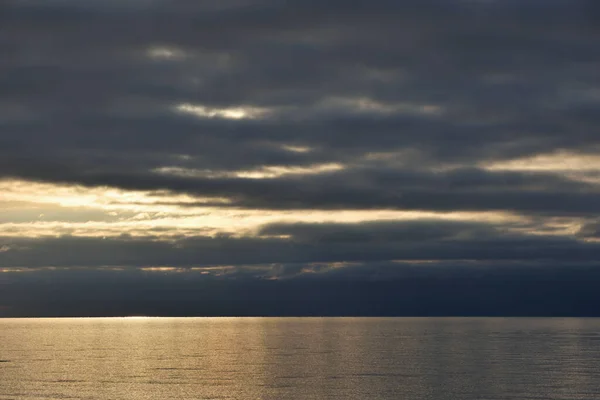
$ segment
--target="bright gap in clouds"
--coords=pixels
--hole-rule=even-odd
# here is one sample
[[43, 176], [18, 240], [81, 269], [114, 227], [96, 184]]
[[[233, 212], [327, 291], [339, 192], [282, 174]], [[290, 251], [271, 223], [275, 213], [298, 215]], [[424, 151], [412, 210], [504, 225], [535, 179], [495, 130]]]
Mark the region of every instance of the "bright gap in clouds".
[[493, 171], [587, 171], [600, 171], [600, 156], [588, 154], [578, 154], [564, 151], [547, 154], [541, 154], [530, 157], [514, 159], [510, 160], [490, 163], [484, 165], [484, 168]]
[[249, 119], [256, 119], [264, 117], [269, 113], [269, 109], [265, 108], [245, 106], [224, 108], [219, 108], [209, 107], [202, 105], [196, 105], [188, 103], [183, 103], [174, 107], [174, 110], [179, 113], [192, 115], [201, 118], [215, 118], [236, 120]]
[[389, 115], [417, 115], [433, 117], [441, 116], [444, 111], [444, 107], [434, 104], [427, 104], [412, 102], [385, 102], [375, 99], [367, 97], [333, 97], [326, 99], [319, 104], [319, 108], [327, 110], [338, 110], [353, 113], [359, 113]]
[[[333, 97], [320, 100], [314, 103], [300, 106], [276, 107], [278, 106], [264, 107], [245, 105], [217, 108], [202, 104], [180, 103], [171, 108], [177, 113], [190, 115], [200, 118], [213, 118], [235, 120], [251, 120], [264, 119], [270, 117], [276, 117], [284, 119], [295, 119], [310, 118], [324, 113], [387, 116], [397, 115], [418, 116], [428, 118], [437, 118], [443, 116], [446, 110], [442, 105], [413, 102], [386, 102], [375, 98], [363, 97]], [[308, 148], [300, 146], [287, 146], [288, 151], [305, 152]]]
[[551, 153], [534, 155], [533, 156], [502, 161], [483, 163], [480, 167], [490, 171], [506, 171], [536, 173], [548, 173], [566, 177], [571, 180], [585, 182], [593, 184], [600, 184], [600, 156], [592, 154], [579, 154], [567, 151], [558, 151]]
[[292, 175], [317, 175], [323, 173], [339, 171], [344, 169], [344, 165], [337, 163], [325, 163], [306, 166], [267, 166], [256, 169], [235, 171], [209, 171], [186, 168], [178, 167], [161, 167], [153, 170], [152, 172], [170, 176], [205, 178], [231, 178], [254, 179], [272, 179]]
[[185, 59], [186, 53], [182, 50], [176, 47], [168, 46], [154, 46], [147, 50], [147, 54], [151, 59], [158, 60], [179, 61]]
[[422, 219], [438, 219], [442, 221], [469, 221], [494, 224], [512, 224], [516, 226], [525, 222], [524, 217], [506, 212], [451, 212], [411, 211], [380, 209], [362, 210], [345, 209], [335, 210], [281, 210], [229, 208], [227, 199], [196, 198], [192, 196], [161, 192], [125, 191], [113, 188], [87, 188], [79, 186], [40, 183], [12, 180], [0, 182], [0, 207], [10, 211], [0, 215], [0, 231], [15, 237], [39, 237], [65, 235], [88, 237], [115, 237], [125, 234], [138, 237], [151, 236], [168, 240], [173, 238], [227, 234], [237, 236], [254, 236], [261, 226], [273, 223], [357, 223], [373, 221], [412, 221]]

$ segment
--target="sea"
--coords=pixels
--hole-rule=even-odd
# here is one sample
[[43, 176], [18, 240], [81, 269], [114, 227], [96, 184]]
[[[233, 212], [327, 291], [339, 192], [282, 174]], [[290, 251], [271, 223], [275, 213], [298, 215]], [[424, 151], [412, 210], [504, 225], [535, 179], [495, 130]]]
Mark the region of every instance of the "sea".
[[297, 399], [409, 399], [414, 400], [463, 399], [600, 399], [600, 319], [522, 318], [138, 318], [0, 319], [0, 399], [111, 399], [267, 399], [274, 400]]

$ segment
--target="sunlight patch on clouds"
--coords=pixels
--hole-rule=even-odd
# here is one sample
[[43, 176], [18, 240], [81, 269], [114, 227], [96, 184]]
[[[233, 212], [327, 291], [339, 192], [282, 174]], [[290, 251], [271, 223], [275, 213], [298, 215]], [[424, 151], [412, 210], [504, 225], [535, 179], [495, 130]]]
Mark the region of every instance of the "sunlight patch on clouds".
[[[145, 211], [160, 212], [174, 212], [181, 206], [192, 204], [197, 206], [204, 204], [226, 204], [231, 202], [227, 199], [218, 197], [194, 197], [187, 195], [173, 194], [162, 191], [127, 191], [114, 188], [101, 187], [91, 188], [75, 185], [68, 185], [32, 182], [20, 180], [0, 180], [0, 203], [14, 209], [21, 207], [36, 205], [53, 205], [58, 207], [73, 208], [83, 207], [88, 208], [97, 208], [114, 212], [123, 211], [141, 212]], [[165, 204], [167, 202], [177, 206]]]
[[[161, 218], [142, 220], [129, 220], [113, 222], [101, 222], [39, 221], [23, 223], [6, 223], [0, 224], [0, 230], [5, 236], [34, 238], [70, 236], [104, 238], [125, 236], [132, 237], [154, 237], [166, 240], [178, 239], [184, 237], [204, 236], [211, 237], [225, 233], [226, 229], [219, 227], [220, 223], [212, 224], [210, 220], [204, 221], [201, 216], [196, 218]], [[218, 225], [216, 227], [210, 225]]]
[[516, 159], [507, 161], [496, 162], [483, 165], [485, 169], [493, 171], [600, 171], [600, 156], [596, 155], [592, 155], [578, 154], [564, 151], [548, 154], [543, 154], [532, 157]]
[[159, 60], [164, 60], [177, 61], [182, 60], [186, 58], [186, 53], [182, 50], [176, 47], [170, 46], [152, 46], [147, 51], [147, 56], [152, 59]]
[[480, 166], [488, 171], [507, 171], [524, 172], [555, 173], [566, 177], [572, 180], [596, 184], [600, 184], [600, 155], [578, 154], [572, 152], [562, 151], [541, 155], [530, 157], [490, 163], [485, 163]]
[[191, 273], [194, 274], [207, 275], [222, 276], [229, 272], [235, 271], [238, 267], [230, 266], [220, 266], [198, 267], [182, 267], [160, 266], [151, 266], [147, 267], [143, 267], [137, 268], [137, 270], [148, 273], [177, 274]]
[[[332, 97], [318, 102], [311, 107], [268, 107], [242, 106], [222, 108], [209, 107], [201, 104], [181, 103], [173, 107], [174, 111], [178, 113], [191, 115], [201, 118], [212, 118], [236, 120], [243, 120], [262, 119], [268, 117], [295, 118], [299, 115], [310, 116], [321, 113], [338, 112], [354, 114], [372, 114], [385, 116], [396, 115], [405, 115], [422, 116], [431, 118], [443, 116], [445, 108], [439, 105], [407, 102], [400, 102], [388, 103], [365, 97]], [[283, 148], [289, 151], [305, 152], [307, 148], [292, 146], [286, 146]]]
[[442, 115], [444, 111], [443, 107], [433, 104], [425, 104], [405, 102], [390, 103], [386, 103], [366, 97], [354, 97], [350, 98], [344, 97], [335, 97], [326, 100], [321, 104], [324, 108], [344, 111], [348, 111], [354, 113], [364, 113], [388, 115], [395, 114], [420, 115], [433, 117]]
[[542, 223], [514, 227], [511, 231], [514, 232], [527, 235], [542, 236], [575, 237], [586, 222], [586, 218], [568, 217], [545, 217]]
[[6, 268], [0, 268], [0, 273], [7, 273], [5, 274], [12, 273], [30, 273], [35, 271], [35, 270], [27, 268], [22, 268], [14, 267], [16, 268], [8, 267]]
[[307, 153], [312, 151], [313, 149], [312, 148], [307, 146], [289, 145], [285, 145], [281, 146], [281, 148], [286, 151], [288, 151], [294, 153]]
[[256, 169], [235, 171], [222, 171], [202, 170], [177, 167], [163, 167], [152, 170], [153, 172], [165, 175], [195, 178], [232, 178], [255, 179], [272, 179], [292, 175], [314, 175], [343, 170], [344, 166], [338, 163], [326, 163], [322, 164], [317, 164], [306, 166], [268, 166]]
[[270, 110], [266, 108], [246, 106], [223, 108], [215, 108], [187, 103], [175, 105], [174, 110], [179, 113], [192, 115], [201, 118], [213, 118], [237, 120], [250, 119], [257, 119], [262, 118], [269, 114]]
[[140, 268], [141, 271], [148, 272], [185, 272], [186, 270], [187, 269], [176, 267], [172, 267], [159, 266], [155, 267], [144, 267]]
[[[134, 191], [130, 192], [113, 188], [87, 188], [79, 186], [57, 185], [14, 180], [0, 182], [0, 205], [10, 204], [10, 212], [5, 213], [0, 224], [0, 232], [7, 237], [55, 237], [65, 235], [85, 237], [117, 237], [125, 234], [134, 237], [153, 237], [166, 240], [175, 240], [183, 237], [229, 235], [234, 237], [255, 236], [263, 225], [275, 223], [359, 223], [371, 221], [411, 221], [423, 219], [435, 219], [450, 221], [469, 221], [510, 226], [515, 228], [531, 225], [527, 217], [507, 212], [444, 212], [410, 211], [382, 209], [366, 210], [270, 210], [231, 208], [227, 206], [227, 200], [210, 202], [206, 198], [187, 195], [176, 195], [165, 191], [149, 192]], [[308, 173], [304, 170], [285, 170], [260, 171], [264, 174]], [[318, 173], [333, 167], [322, 167]], [[41, 212], [45, 217], [39, 218]]]
[[305, 167], [295, 166], [274, 166], [264, 167], [260, 169], [235, 172], [235, 177], [253, 179], [269, 179], [281, 177], [289, 175], [318, 175], [318, 174], [344, 170], [344, 165], [337, 163], [327, 163], [323, 164], [317, 164]]
[[159, 240], [175, 240], [186, 237], [195, 237], [199, 236], [214, 237], [225, 234], [232, 237], [252, 237], [257, 235], [262, 225], [277, 223], [357, 223], [379, 221], [396, 222], [435, 218], [441, 221], [473, 221], [492, 224], [497, 223], [512, 224], [518, 227], [525, 223], [519, 216], [486, 215], [482, 213], [474, 213], [474, 215], [460, 215], [376, 210], [362, 211], [334, 211], [290, 212], [251, 210], [215, 210], [204, 215], [193, 216], [149, 217], [145, 219], [130, 219], [113, 222], [36, 221], [25, 223], [8, 223], [0, 224], [0, 231], [7, 237], [51, 237], [68, 236], [106, 238], [126, 235], [130, 237], [153, 237]]

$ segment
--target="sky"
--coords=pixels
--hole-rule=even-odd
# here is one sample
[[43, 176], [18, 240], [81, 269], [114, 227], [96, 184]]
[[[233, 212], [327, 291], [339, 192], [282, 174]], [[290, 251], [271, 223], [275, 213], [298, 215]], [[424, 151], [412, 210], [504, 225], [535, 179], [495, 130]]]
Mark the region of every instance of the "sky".
[[2, 0], [0, 8], [0, 316], [49, 315], [447, 315], [586, 315], [600, 312], [600, 297], [593, 288], [600, 280], [600, 3], [595, 0], [234, 0]]

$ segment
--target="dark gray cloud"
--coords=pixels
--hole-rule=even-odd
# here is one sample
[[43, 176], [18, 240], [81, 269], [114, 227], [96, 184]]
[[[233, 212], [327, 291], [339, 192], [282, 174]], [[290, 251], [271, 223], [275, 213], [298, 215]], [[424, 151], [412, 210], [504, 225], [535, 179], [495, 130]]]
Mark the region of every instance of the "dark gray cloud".
[[[273, 278], [309, 282], [347, 277], [396, 281], [411, 268], [396, 265], [391, 260], [434, 260], [433, 276], [461, 269], [461, 262], [485, 264], [592, 268], [599, 258], [598, 231], [600, 161], [569, 165], [576, 157], [600, 155], [600, 9], [596, 0], [329, 0], [242, 0], [202, 1], [130, 0], [124, 1], [4, 0], [0, 6], [0, 178], [162, 192], [165, 205], [188, 207], [196, 205], [278, 212], [305, 210], [392, 210], [506, 212], [525, 217], [519, 222], [445, 222], [438, 220], [368, 222], [352, 224], [270, 224], [259, 228], [259, 236], [178, 236], [174, 228], [169, 239], [153, 236], [21, 238], [0, 231], [0, 268], [66, 267], [229, 266], [227, 278], [251, 282]], [[310, 174], [286, 174], [268, 179], [248, 179], [238, 172], [272, 167], [301, 168], [337, 164], [339, 169]], [[554, 154], [551, 165], [498, 168], [497, 163]], [[110, 222], [121, 221], [125, 214], [111, 215], [82, 209], [72, 219]], [[36, 208], [12, 217], [10, 210], [0, 216], [6, 224], [32, 221]], [[226, 118], [244, 108], [259, 115], [255, 118]], [[64, 218], [71, 208], [46, 211], [49, 218]], [[118, 279], [137, 280], [142, 272], [127, 269]], [[570, 218], [570, 230], [556, 228], [558, 218]], [[206, 196], [227, 198], [230, 203], [205, 203]], [[193, 199], [182, 205], [171, 194], [187, 194]], [[331, 267], [334, 262], [353, 262], [341, 268]], [[362, 288], [373, 299], [378, 289]], [[173, 288], [185, 284], [171, 276]], [[201, 279], [222, 279], [211, 272]], [[225, 307], [214, 313], [235, 313]], [[213, 117], [193, 114], [200, 109]], [[26, 276], [47, 276], [39, 271]]]
[[305, 264], [315, 262], [380, 262], [392, 260], [476, 260], [481, 262], [506, 260], [519, 261], [533, 260], [594, 261], [600, 256], [600, 244], [581, 242], [575, 237], [524, 234], [487, 224], [463, 222], [441, 222], [435, 219], [404, 222], [374, 222], [359, 224], [276, 224], [264, 226], [257, 237], [238, 238], [230, 236], [181, 238], [168, 241], [155, 237], [138, 238], [126, 236], [103, 238], [87, 238], [66, 236], [41, 239], [2, 238], [4, 251], [0, 253], [0, 268], [21, 267], [147, 267], [160, 266], [183, 267], [220, 266], [241, 266], [267, 264]]
[[580, 237], [588, 239], [600, 239], [600, 221], [596, 220], [592, 220], [582, 225], [578, 233]]
[[[89, 172], [144, 171], [167, 164], [221, 170], [330, 161], [350, 162], [370, 151], [416, 149], [425, 167], [450, 161], [464, 163], [529, 155], [561, 149], [596, 152], [598, 145], [597, 84], [599, 34], [592, 16], [594, 6], [584, 1], [502, 1], [482, 3], [463, 1], [380, 1], [314, 2], [226, 1], [220, 7], [197, 2], [131, 1], [123, 5], [70, 2], [6, 1], [0, 17], [3, 49], [1, 105], [3, 174], [43, 178], [47, 168]], [[285, 108], [278, 116], [259, 121], [200, 120], [172, 113], [170, 106], [186, 102], [218, 107], [246, 105]], [[385, 104], [409, 103], [441, 107], [441, 115], [368, 115], [322, 105], [329, 99], [342, 97], [369, 98]], [[315, 147], [315, 153], [291, 154], [276, 147], [288, 143]], [[156, 53], [166, 59], [150, 59], [147, 52], [160, 47], [180, 49], [182, 56]], [[181, 153], [192, 156], [186, 163], [176, 159]]]

